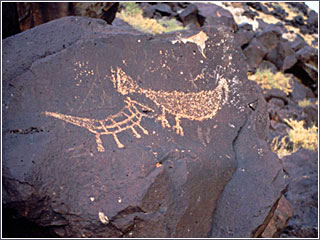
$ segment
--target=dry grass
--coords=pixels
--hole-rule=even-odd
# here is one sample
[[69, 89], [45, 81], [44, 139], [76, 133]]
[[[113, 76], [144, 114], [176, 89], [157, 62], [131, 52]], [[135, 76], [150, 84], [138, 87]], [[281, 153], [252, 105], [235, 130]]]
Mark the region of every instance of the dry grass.
[[313, 105], [310, 100], [306, 99], [305, 99], [298, 101], [298, 106], [302, 107], [302, 108], [306, 107], [311, 106]]
[[154, 34], [158, 34], [175, 31], [186, 29], [175, 19], [162, 19], [158, 21], [154, 19], [146, 18], [142, 16], [143, 11], [139, 7], [136, 3], [132, 2], [125, 2], [121, 4], [125, 7], [124, 8], [121, 12], [117, 14], [118, 17], [129, 24], [134, 28], [140, 31], [147, 33]]
[[290, 83], [291, 80], [290, 77], [286, 77], [283, 73], [279, 72], [275, 73], [275, 74], [269, 69], [262, 70], [258, 69], [256, 73], [252, 75], [248, 76], [249, 79], [255, 81], [261, 86], [264, 91], [269, 89], [276, 88], [280, 89], [288, 95], [292, 90]]
[[279, 136], [274, 138], [271, 144], [271, 150], [277, 154], [279, 158], [283, 158], [285, 156], [290, 155], [294, 152], [293, 151], [290, 147], [288, 142], [288, 136], [282, 137], [282, 138]]
[[304, 121], [298, 121], [290, 119], [283, 120], [291, 127], [288, 131], [288, 136], [282, 138], [278, 137], [274, 138], [271, 144], [271, 149], [281, 158], [287, 155], [289, 155], [297, 151], [300, 147], [314, 151], [318, 151], [318, 127], [314, 125], [310, 128], [304, 128]]
[[303, 125], [304, 125], [304, 121], [297, 121], [289, 119], [284, 121], [292, 128], [288, 132], [289, 139], [293, 142], [293, 150], [297, 150], [300, 147], [302, 147], [310, 150], [317, 151], [318, 147], [318, 127], [314, 125], [310, 128], [306, 129]]

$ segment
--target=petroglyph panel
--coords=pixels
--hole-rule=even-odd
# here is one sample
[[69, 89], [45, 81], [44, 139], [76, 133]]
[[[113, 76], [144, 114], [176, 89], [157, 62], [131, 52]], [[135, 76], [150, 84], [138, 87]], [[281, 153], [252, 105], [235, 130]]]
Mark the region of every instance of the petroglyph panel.
[[[120, 53], [118, 60], [113, 64], [95, 61], [93, 56], [85, 60], [74, 60], [73, 81], [76, 87], [87, 89], [85, 94], [75, 97], [78, 106], [70, 111], [61, 113], [47, 109], [46, 116], [50, 116], [86, 129], [95, 135], [98, 152], [104, 152], [105, 148], [101, 139], [101, 135], [111, 135], [118, 148], [125, 148], [124, 143], [119, 140], [118, 134], [129, 130], [137, 139], [144, 135], [148, 135], [148, 131], [153, 132], [155, 128], [150, 128], [151, 124], [144, 128], [141, 124], [141, 120], [145, 118], [174, 133], [182, 137], [189, 131], [185, 128], [194, 122], [201, 122], [215, 118], [222, 106], [236, 103], [237, 99], [234, 94], [238, 81], [236, 77], [232, 79], [228, 78], [228, 74], [236, 71], [230, 62], [232, 58], [229, 52], [229, 40], [223, 39], [219, 42], [214, 42], [204, 30], [194, 34], [184, 34], [180, 33], [172, 40], [169, 48], [159, 48], [150, 59], [144, 69], [140, 68], [138, 61], [134, 56], [143, 51], [145, 57], [148, 51], [142, 46], [139, 38], [136, 39], [137, 49], [132, 50], [133, 58], [121, 58], [121, 50], [116, 46], [118, 42], [111, 42], [110, 49], [117, 48]], [[212, 65], [206, 55], [211, 53], [213, 47], [222, 55], [221, 64]], [[177, 55], [180, 53], [175, 49], [190, 48], [189, 58]], [[194, 69], [191, 64], [189, 69], [184, 67], [189, 61], [198, 61]], [[118, 103], [126, 105], [120, 110], [114, 108]], [[179, 76], [173, 81], [168, 81], [171, 75]], [[87, 117], [86, 112], [90, 112], [95, 111], [94, 116]], [[106, 55], [101, 48], [101, 56]], [[162, 81], [169, 83], [160, 86]], [[152, 82], [156, 87], [147, 85]], [[100, 113], [96, 114], [96, 109], [100, 109]], [[145, 114], [143, 107], [149, 113]], [[107, 53], [112, 55], [112, 51]], [[192, 123], [187, 124], [188, 120]]]
[[[166, 118], [166, 113], [173, 115], [176, 123], [173, 127], [178, 135], [184, 136], [184, 131], [181, 125], [181, 118], [192, 120], [201, 121], [213, 118], [216, 114], [222, 101], [223, 95], [227, 102], [229, 91], [227, 80], [221, 78], [217, 87], [213, 90], [204, 90], [197, 92], [188, 93], [176, 91], [166, 92], [168, 91], [157, 91], [150, 89], [144, 89], [138, 86], [134, 80], [124, 72], [120, 67], [115, 70], [111, 68], [112, 75], [111, 80], [115, 89], [123, 95], [137, 93], [142, 95], [154, 102], [157, 107], [161, 109], [161, 114], [155, 117], [155, 121], [160, 121], [163, 128], [170, 128], [171, 126]], [[118, 133], [128, 130], [131, 130], [136, 138], [142, 138], [135, 128], [139, 128], [146, 136], [149, 132], [141, 126], [142, 117], [152, 118], [155, 116], [146, 115], [143, 111], [155, 112], [151, 108], [128, 97], [124, 101], [126, 105], [119, 113], [109, 116], [105, 119], [101, 120], [90, 118], [83, 118], [59, 113], [49, 112], [45, 112], [45, 115], [53, 117], [86, 129], [91, 133], [95, 134], [97, 147], [98, 151], [105, 152], [100, 135], [111, 135], [119, 148], [124, 148], [124, 146], [117, 137]], [[84, 67], [85, 69], [76, 74], [75, 81], [83, 74], [88, 75], [94, 75], [93, 70], [87, 70], [86, 65], [89, 63], [82, 63], [78, 62], [76, 63], [80, 68]], [[141, 112], [138, 107], [142, 108]]]

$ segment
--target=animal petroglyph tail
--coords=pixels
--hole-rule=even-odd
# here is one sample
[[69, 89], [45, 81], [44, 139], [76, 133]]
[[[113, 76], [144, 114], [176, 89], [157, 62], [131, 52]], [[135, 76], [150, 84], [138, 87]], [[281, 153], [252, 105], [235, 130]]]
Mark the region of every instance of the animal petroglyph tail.
[[176, 123], [173, 128], [175, 129], [177, 134], [184, 135], [184, 131], [180, 124], [181, 118], [200, 121], [211, 119], [215, 116], [219, 108], [223, 101], [225, 102], [228, 100], [229, 88], [227, 80], [221, 77], [219, 80], [218, 86], [212, 90], [204, 90], [197, 92], [192, 92], [188, 93], [180, 91], [165, 91], [161, 90], [157, 91], [150, 89], [144, 89], [138, 86], [135, 81], [120, 68], [119, 67], [115, 70], [111, 68], [111, 72], [113, 73], [112, 80], [113, 84], [117, 91], [123, 95], [126, 95], [130, 93], [137, 93], [145, 96], [156, 104], [157, 107], [161, 109], [162, 114], [157, 117], [157, 120], [161, 122], [163, 128], [171, 126], [165, 116], [166, 112], [174, 116]]
[[[45, 112], [45, 115], [53, 117], [86, 129], [92, 133], [95, 134], [97, 146], [98, 151], [103, 152], [105, 151], [101, 139], [101, 135], [112, 135], [119, 149], [120, 148], [124, 148], [124, 146], [120, 141], [117, 136], [118, 133], [128, 130], [131, 130], [136, 138], [141, 138], [141, 136], [136, 129], [136, 127], [140, 129], [144, 134], [148, 135], [148, 131], [141, 126], [141, 121], [143, 117], [153, 117], [144, 113], [144, 111], [149, 111], [153, 112], [154, 110], [150, 108], [127, 97], [125, 101], [126, 105], [118, 114], [111, 115], [106, 118], [101, 120], [79, 117], [52, 112]], [[138, 107], [142, 109], [140, 111]]]

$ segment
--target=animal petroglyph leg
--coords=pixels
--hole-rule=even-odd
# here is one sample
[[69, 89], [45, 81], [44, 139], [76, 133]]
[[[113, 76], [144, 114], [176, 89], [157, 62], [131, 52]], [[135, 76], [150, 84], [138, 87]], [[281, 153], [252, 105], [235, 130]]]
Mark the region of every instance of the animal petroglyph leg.
[[116, 134], [112, 134], [113, 137], [115, 142], [116, 142], [116, 143], [119, 149], [120, 148], [124, 148], [124, 146], [119, 140]]
[[130, 129], [131, 129], [133, 133], [136, 138], [141, 138], [141, 135], [135, 130], [133, 126], [131, 126]]
[[157, 117], [156, 121], [160, 121], [163, 128], [167, 127], [169, 128], [171, 127], [167, 119], [166, 118], [165, 114], [165, 110], [166, 109], [162, 108], [162, 114]]
[[147, 135], [149, 134], [147, 130], [142, 127], [141, 125], [137, 125], [143, 132], [146, 136]]
[[175, 117], [176, 124], [173, 128], [175, 129], [177, 134], [183, 136], [184, 136], [184, 132], [183, 129], [180, 124], [180, 119], [177, 115], [177, 117]]
[[102, 144], [101, 137], [100, 139], [100, 134], [98, 133], [96, 133], [96, 138], [97, 150], [100, 152], [105, 152], [105, 150]]
[[[112, 132], [114, 133], [108, 131], [106, 126], [104, 125], [102, 121], [101, 122], [100, 121], [101, 125], [105, 132], [101, 133], [103, 134], [107, 134], [107, 133], [112, 135], [114, 139], [114, 140], [116, 143], [118, 148], [124, 148], [124, 146], [119, 140], [116, 134], [117, 133]], [[112, 123], [116, 124], [117, 123], [113, 120], [115, 119], [110, 119]], [[119, 126], [115, 126], [118, 128], [119, 130]], [[98, 148], [99, 150], [99, 146], [98, 144]]]

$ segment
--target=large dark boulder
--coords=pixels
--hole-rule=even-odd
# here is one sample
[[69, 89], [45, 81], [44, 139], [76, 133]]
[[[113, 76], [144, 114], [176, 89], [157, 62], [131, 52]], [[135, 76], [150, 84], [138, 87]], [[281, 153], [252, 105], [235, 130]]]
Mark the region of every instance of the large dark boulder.
[[309, 46], [305, 46], [297, 51], [296, 53], [299, 60], [304, 62], [305, 63], [311, 64], [316, 67], [319, 65], [317, 65], [318, 61], [318, 53], [317, 49]]
[[[211, 237], [261, 237], [267, 226], [266, 222], [256, 226], [255, 222], [267, 213], [264, 209], [267, 205], [272, 206], [273, 209], [277, 208], [277, 203], [272, 202], [276, 194], [280, 200], [280, 196], [273, 191], [283, 185], [284, 177], [282, 170], [277, 173], [273, 172], [277, 165], [277, 156], [273, 153], [267, 150], [268, 146], [264, 140], [268, 131], [269, 125], [266, 121], [269, 121], [266, 117], [267, 105], [261, 95], [254, 103], [250, 105], [253, 111], [248, 117], [246, 124], [241, 128], [240, 133], [234, 143], [238, 164], [237, 169], [218, 202], [218, 206], [213, 219], [213, 225]], [[268, 182], [270, 189], [256, 187], [257, 185], [264, 186]], [[272, 218], [274, 212], [267, 210], [269, 214], [268, 218]], [[249, 89], [259, 93], [259, 87]], [[274, 167], [269, 168], [269, 164], [275, 164]], [[274, 174], [274, 179], [268, 178]], [[253, 148], [244, 148], [249, 145]], [[263, 200], [258, 196], [264, 196]]]
[[316, 11], [312, 10], [311, 10], [308, 15], [307, 24], [307, 26], [309, 31], [307, 32], [310, 34], [316, 33], [317, 35], [318, 31], [318, 13]]
[[235, 37], [237, 44], [239, 44], [240, 47], [243, 48], [247, 47], [249, 43], [253, 38], [255, 34], [254, 33], [254, 32], [243, 29], [241, 29], [235, 33]]
[[297, 63], [297, 59], [296, 55], [294, 51], [291, 47], [289, 42], [287, 41], [278, 41], [280, 42], [276, 42], [276, 47], [269, 52], [266, 56], [265, 59], [271, 62], [277, 66], [277, 68], [283, 72], [291, 68]]
[[259, 42], [256, 38], [253, 38], [250, 43], [243, 51], [244, 55], [246, 56], [246, 60], [249, 66], [251, 71], [254, 71], [259, 65], [267, 54], [268, 53], [268, 49], [264, 47], [264, 45]]
[[179, 18], [184, 25], [185, 26], [189, 25], [190, 26], [197, 26], [198, 22], [198, 9], [194, 4], [190, 4], [189, 6], [182, 11], [179, 15], [178, 20]]
[[[284, 185], [284, 176], [279, 159], [271, 152], [265, 141], [269, 126], [266, 103], [258, 86], [247, 79], [240, 47], [234, 45], [234, 37], [229, 28], [205, 28], [201, 31], [173, 33], [159, 36], [143, 35], [107, 25], [102, 21], [79, 17], [68, 17], [48, 23], [7, 39], [3, 43], [3, 192], [3, 210], [49, 230], [56, 237], [207, 237], [228, 236], [239, 237], [260, 236], [278, 204]], [[4, 229], [4, 236], [14, 236], [18, 231], [8, 233], [8, 229]], [[20, 45], [24, 41], [29, 43], [25, 48]]]
[[161, 16], [170, 16], [174, 14], [173, 11], [172, 11], [170, 6], [164, 3], [159, 3], [155, 5], [155, 11], [161, 14]]
[[281, 35], [281, 31], [280, 27], [275, 27], [277, 26], [270, 25], [264, 29], [256, 35], [257, 40], [269, 51], [273, 50], [277, 45]]
[[296, 54], [297, 62], [290, 68], [285, 71], [293, 74], [301, 80], [303, 84], [309, 87], [314, 91], [315, 95], [317, 95], [318, 83], [318, 53], [317, 49], [309, 46], [305, 46], [297, 51]]
[[292, 92], [290, 92], [289, 97], [294, 101], [297, 103], [299, 102], [297, 101], [303, 100], [309, 98], [313, 98], [315, 97], [311, 89], [302, 84], [294, 75], [290, 74], [286, 75], [291, 77], [291, 84]]
[[302, 36], [298, 34], [296, 34], [296, 36], [294, 40], [289, 42], [291, 47], [295, 52], [307, 46], [309, 44], [307, 44]]

